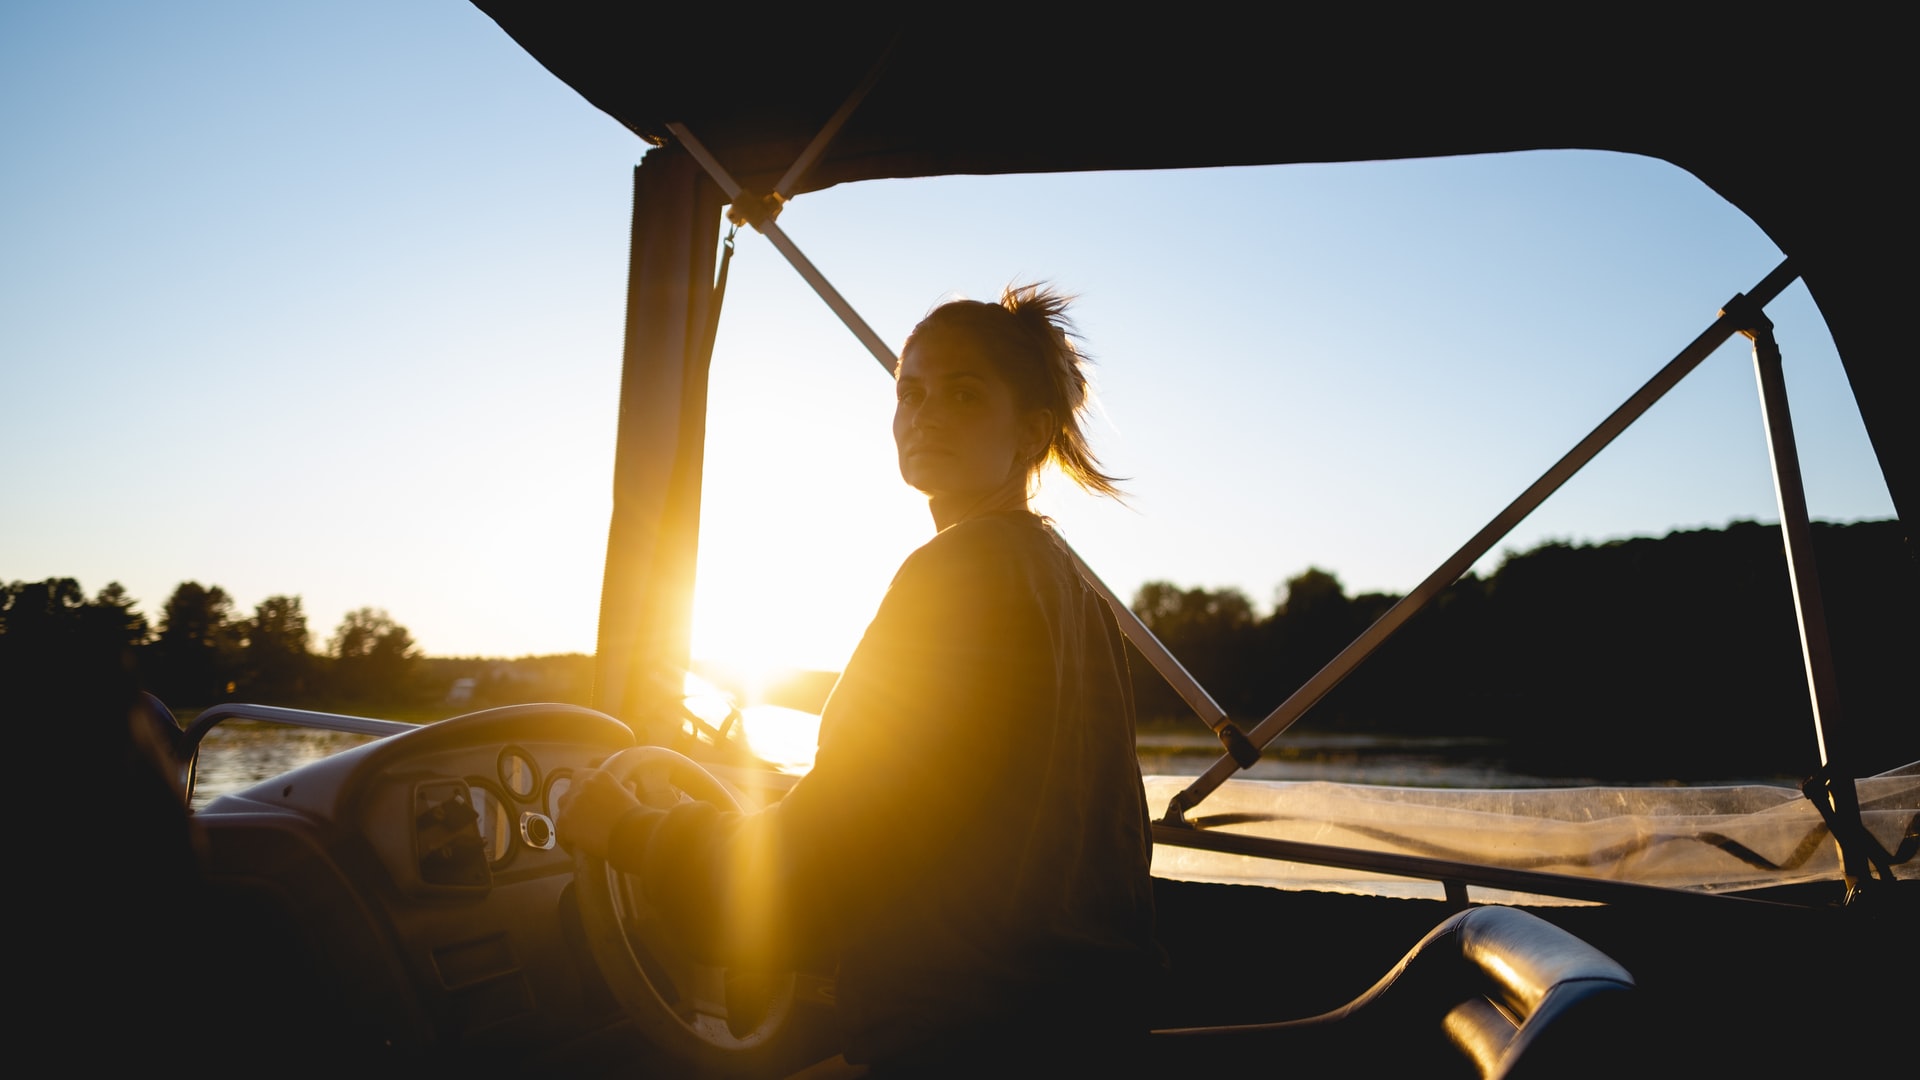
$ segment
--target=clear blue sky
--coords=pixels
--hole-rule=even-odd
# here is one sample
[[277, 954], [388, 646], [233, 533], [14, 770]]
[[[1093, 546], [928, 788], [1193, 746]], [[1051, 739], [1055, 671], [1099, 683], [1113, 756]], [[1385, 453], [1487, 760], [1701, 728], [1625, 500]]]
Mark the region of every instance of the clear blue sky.
[[[319, 643], [353, 607], [385, 607], [434, 656], [592, 651], [610, 496], [632, 166], [646, 147], [539, 67], [465, 2], [15, 3], [0, 13], [0, 581], [74, 576], [89, 593], [117, 579], [152, 617], [182, 580], [223, 585], [244, 611], [276, 592], [301, 595]], [[1688, 175], [1660, 162], [1586, 151], [1418, 162], [857, 184], [800, 197], [780, 220], [791, 236], [890, 343], [946, 295], [992, 296], [1005, 282], [1046, 277], [1075, 292], [1105, 411], [1094, 444], [1134, 494], [1126, 509], [1050, 487], [1044, 498], [1070, 541], [1122, 596], [1149, 580], [1245, 590], [1264, 610], [1285, 578], [1318, 565], [1355, 592], [1409, 590], [1782, 258], [1758, 228]], [[874, 362], [760, 236], [742, 235], [715, 360], [697, 651], [708, 656], [837, 667], [904, 554], [931, 533], [923, 502], [898, 482], [888, 431], [892, 390]], [[1736, 339], [1509, 537], [1507, 549], [1776, 518], [1747, 347]], [[1770, 309], [1783, 346], [1812, 510], [1828, 521], [1891, 517], [1892, 508], [1823, 322], [1797, 284]]]

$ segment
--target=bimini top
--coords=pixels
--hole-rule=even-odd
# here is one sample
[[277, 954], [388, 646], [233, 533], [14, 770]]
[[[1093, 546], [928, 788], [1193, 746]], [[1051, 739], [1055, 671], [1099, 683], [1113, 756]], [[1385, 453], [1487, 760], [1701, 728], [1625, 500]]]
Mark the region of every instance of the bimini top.
[[[1790, 25], [1738, 19], [1701, 32], [1622, 17], [1537, 33], [1505, 16], [1433, 11], [1380, 19], [1374, 11], [1290, 13], [1276, 29], [1262, 30], [1205, 5], [1155, 9], [1151, 18], [1084, 17], [1019, 8], [868, 17], [805, 9], [713, 15], [550, 0], [474, 0], [527, 52], [601, 110], [652, 143], [670, 142], [669, 124], [685, 124], [750, 192], [792, 195], [854, 180], [942, 175], [1174, 168], [1405, 158], [1544, 149], [1601, 149], [1657, 157], [1689, 172], [1751, 217], [1791, 260], [1831, 328], [1900, 517], [1910, 528], [1920, 506], [1913, 465], [1920, 453], [1911, 425], [1912, 381], [1900, 376], [1902, 306], [1883, 267], [1912, 241], [1912, 216], [1891, 136], [1904, 112], [1892, 36], [1856, 24], [1852, 15], [1797, 12]], [[794, 167], [839, 113], [845, 121], [797, 176]]]

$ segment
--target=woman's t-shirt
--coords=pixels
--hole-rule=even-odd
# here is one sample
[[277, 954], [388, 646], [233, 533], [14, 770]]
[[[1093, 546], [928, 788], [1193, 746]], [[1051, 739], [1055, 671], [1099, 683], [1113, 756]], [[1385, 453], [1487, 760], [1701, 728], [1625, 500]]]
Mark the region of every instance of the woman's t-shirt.
[[688, 929], [731, 956], [819, 950], [838, 961], [836, 992], [850, 1060], [906, 1064], [1009, 1046], [1143, 1028], [1148, 989], [1159, 955], [1154, 940], [1148, 816], [1135, 753], [1133, 710], [1123, 642], [1107, 603], [1084, 582], [1064, 546], [1039, 517], [1010, 511], [964, 521], [941, 532], [906, 560], [824, 707], [815, 766], [780, 802], [761, 812], [734, 816], [686, 806], [616, 832], [614, 865], [640, 873], [651, 900]]

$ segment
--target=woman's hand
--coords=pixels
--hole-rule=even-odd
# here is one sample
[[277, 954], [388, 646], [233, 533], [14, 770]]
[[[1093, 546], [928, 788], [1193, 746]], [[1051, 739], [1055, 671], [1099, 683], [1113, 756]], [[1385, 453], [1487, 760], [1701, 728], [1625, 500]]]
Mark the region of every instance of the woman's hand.
[[576, 775], [561, 797], [557, 808], [556, 839], [569, 852], [579, 852], [604, 860], [608, 853], [609, 838], [616, 823], [630, 810], [642, 804], [635, 794], [612, 774], [601, 768]]

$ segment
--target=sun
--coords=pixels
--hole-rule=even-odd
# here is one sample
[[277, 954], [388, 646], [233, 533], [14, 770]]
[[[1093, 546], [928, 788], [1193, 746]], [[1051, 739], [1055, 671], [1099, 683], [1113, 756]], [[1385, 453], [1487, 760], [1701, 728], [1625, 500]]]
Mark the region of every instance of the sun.
[[817, 713], [766, 703], [742, 703], [739, 695], [690, 670], [684, 677], [683, 688], [687, 708], [712, 727], [720, 728], [731, 716], [740, 727], [748, 746], [757, 757], [785, 772], [802, 775], [811, 769], [817, 743], [820, 718]]
[[[881, 475], [814, 492], [715, 456], [708, 464], [709, 490], [704, 497], [691, 633], [691, 657], [746, 676], [768, 678], [790, 670], [838, 671], [845, 664], [877, 609], [898, 566], [934, 533], [924, 498], [900, 482], [889, 457]], [[828, 462], [813, 462], [797, 471], [837, 475]]]

